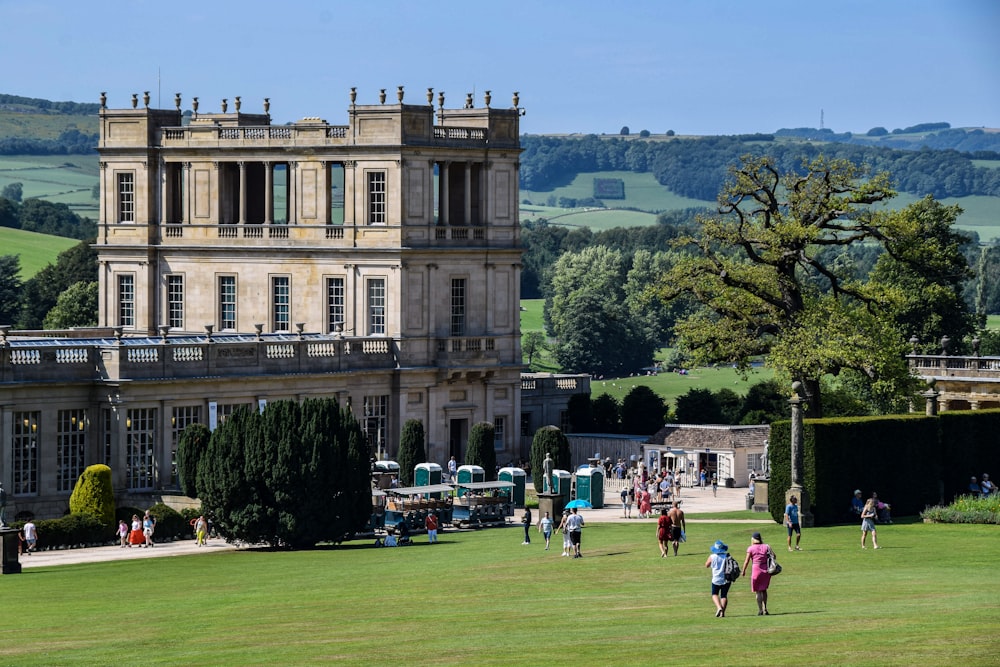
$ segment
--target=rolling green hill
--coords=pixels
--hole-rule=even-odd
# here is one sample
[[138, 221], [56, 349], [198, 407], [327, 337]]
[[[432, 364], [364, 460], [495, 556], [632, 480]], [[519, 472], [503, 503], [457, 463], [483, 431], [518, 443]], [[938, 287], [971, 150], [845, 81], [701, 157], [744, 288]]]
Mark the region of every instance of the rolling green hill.
[[[550, 224], [587, 227], [596, 232], [616, 227], [631, 227], [655, 224], [658, 212], [690, 208], [714, 209], [715, 202], [678, 196], [657, 183], [652, 174], [615, 171], [579, 173], [570, 184], [547, 191], [521, 190], [520, 216], [523, 222], [545, 218]], [[958, 204], [964, 211], [957, 221], [957, 228], [976, 232], [983, 243], [1000, 241], [1000, 197], [981, 196], [942, 198], [944, 204]], [[624, 182], [626, 199], [620, 200], [603, 200], [606, 210], [592, 207], [562, 208], [545, 204], [562, 198], [581, 199], [593, 197], [593, 182], [595, 178], [618, 178]], [[893, 209], [900, 209], [919, 199], [915, 195], [901, 193], [890, 202]]]
[[33, 276], [48, 264], [56, 262], [59, 253], [80, 243], [78, 240], [8, 228], [0, 227], [0, 254], [7, 255], [18, 255], [20, 259], [20, 279], [25, 280]]
[[68, 205], [75, 214], [96, 220], [98, 216], [98, 201], [93, 195], [94, 187], [98, 184], [99, 172], [98, 155], [94, 155], [19, 156], [0, 156], [0, 191], [10, 183], [20, 182], [23, 187], [22, 199], [37, 198]]

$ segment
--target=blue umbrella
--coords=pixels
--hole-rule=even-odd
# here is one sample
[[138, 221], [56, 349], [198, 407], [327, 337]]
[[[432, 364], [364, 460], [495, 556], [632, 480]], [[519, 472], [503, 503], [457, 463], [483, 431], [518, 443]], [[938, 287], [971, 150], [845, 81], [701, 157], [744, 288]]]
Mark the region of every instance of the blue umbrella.
[[581, 499], [575, 499], [564, 506], [568, 509], [581, 508], [593, 508], [593, 505], [588, 501]]

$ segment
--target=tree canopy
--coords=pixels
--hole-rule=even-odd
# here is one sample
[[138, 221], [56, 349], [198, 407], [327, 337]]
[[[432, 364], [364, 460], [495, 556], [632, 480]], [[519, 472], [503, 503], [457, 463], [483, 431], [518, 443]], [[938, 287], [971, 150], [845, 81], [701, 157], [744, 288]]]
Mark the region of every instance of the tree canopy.
[[218, 530], [228, 539], [305, 549], [323, 541], [339, 542], [351, 536], [369, 521], [371, 512], [370, 476], [368, 449], [363, 431], [350, 411], [339, 407], [334, 399], [307, 399], [303, 402], [281, 401], [270, 402], [262, 413], [248, 409], [238, 410], [213, 432], [209, 444], [198, 465], [197, 488], [206, 512], [214, 517]]
[[[659, 310], [650, 311], [642, 308], [641, 301], [628, 297], [631, 291], [627, 286], [630, 276], [631, 262], [622, 252], [601, 246], [587, 248], [578, 253], [569, 252], [560, 257], [552, 273], [552, 298], [545, 308], [551, 331], [556, 340], [554, 354], [561, 367], [568, 372], [584, 372], [596, 375], [610, 375], [627, 374], [649, 364], [663, 334], [655, 327]], [[642, 280], [649, 271], [638, 271], [636, 280]], [[649, 266], [663, 263], [649, 257]]]
[[[950, 231], [954, 211], [940, 209], [926, 200], [897, 213], [872, 206], [895, 196], [886, 173], [872, 175], [847, 160], [816, 158], [797, 171], [781, 172], [770, 158], [746, 155], [731, 171], [731, 178], [718, 197], [718, 215], [700, 217], [700, 234], [679, 240], [690, 251], [662, 278], [657, 291], [667, 301], [687, 294], [702, 306], [679, 322], [674, 331], [681, 346], [687, 349], [698, 363], [727, 362], [747, 368], [753, 358], [763, 354], [785, 379], [803, 381], [812, 415], [821, 415], [819, 379], [846, 369], [858, 370], [884, 394], [905, 391], [909, 376], [903, 357], [906, 345], [901, 322], [906, 289], [901, 280], [886, 278], [864, 282], [830, 261], [823, 249], [869, 243], [878, 244], [900, 268], [895, 274], [919, 277], [940, 290], [955, 290], [956, 281], [968, 274], [963, 255], [954, 251], [959, 238]], [[934, 303], [960, 309], [955, 300], [938, 298]], [[940, 242], [928, 242], [929, 232], [934, 232]], [[924, 303], [926, 320], [931, 304]]]
[[417, 465], [426, 462], [425, 434], [423, 423], [418, 419], [407, 419], [403, 426], [397, 458], [400, 469], [400, 481], [403, 486], [412, 486], [414, 479], [414, 470]]
[[497, 466], [494, 440], [495, 436], [495, 428], [491, 422], [477, 422], [470, 430], [466, 451], [465, 464], [483, 467], [486, 481], [492, 481], [496, 479], [497, 473]]

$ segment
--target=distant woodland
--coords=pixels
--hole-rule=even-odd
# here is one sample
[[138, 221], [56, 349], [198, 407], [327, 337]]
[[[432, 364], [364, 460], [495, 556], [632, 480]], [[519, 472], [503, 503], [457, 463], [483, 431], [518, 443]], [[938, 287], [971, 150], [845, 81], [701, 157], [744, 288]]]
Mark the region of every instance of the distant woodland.
[[[1000, 196], [1000, 169], [976, 165], [975, 160], [1000, 160], [1000, 152], [989, 150], [962, 152], [952, 148], [911, 150], [845, 143], [820, 143], [812, 141], [777, 141], [774, 135], [723, 136], [653, 140], [636, 137], [587, 135], [578, 137], [528, 136], [522, 136], [521, 187], [528, 190], [545, 191], [570, 182], [577, 173], [619, 170], [653, 174], [659, 183], [676, 194], [713, 202], [726, 178], [728, 168], [737, 163], [740, 156], [748, 153], [771, 156], [781, 171], [799, 171], [804, 160], [810, 160], [822, 154], [831, 158], [845, 158], [856, 164], [867, 165], [873, 172], [890, 172], [898, 190], [920, 196], [931, 194], [937, 198], [977, 195]], [[994, 145], [1000, 148], [1000, 134], [992, 134], [997, 140]], [[965, 130], [941, 130], [965, 134]]]

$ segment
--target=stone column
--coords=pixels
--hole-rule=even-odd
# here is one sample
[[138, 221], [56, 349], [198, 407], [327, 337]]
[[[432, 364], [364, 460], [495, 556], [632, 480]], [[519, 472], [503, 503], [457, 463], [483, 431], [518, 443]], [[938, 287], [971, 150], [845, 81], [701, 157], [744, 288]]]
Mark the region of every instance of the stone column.
[[191, 166], [191, 162], [184, 162], [182, 167], [183, 187], [183, 196], [181, 206], [182, 222], [189, 225], [191, 221], [191, 198], [192, 200]]
[[238, 162], [239, 172], [239, 186], [240, 190], [239, 197], [239, 225], [246, 225], [247, 191], [247, 175], [246, 164], [243, 160]]
[[464, 172], [464, 218], [463, 225], [467, 227], [472, 225], [472, 200], [471, 202], [472, 163], [466, 162]]
[[440, 192], [439, 199], [439, 209], [438, 224], [447, 226], [449, 223], [449, 162], [441, 162], [439, 169]]
[[795, 381], [792, 385], [792, 395], [789, 401], [791, 408], [791, 485], [785, 496], [785, 503], [789, 505], [791, 496], [796, 496], [798, 500], [800, 517], [800, 525], [804, 527], [813, 527], [814, 519], [810, 509], [810, 503], [808, 493], [802, 485], [803, 431], [803, 405], [804, 401], [800, 396], [803, 387], [801, 382]]
[[273, 164], [270, 162], [264, 162], [265, 172], [265, 198], [264, 225], [271, 225], [273, 221]]
[[298, 162], [288, 162], [287, 167], [287, 193], [286, 202], [287, 206], [286, 219], [286, 224], [290, 225], [295, 224], [297, 220], [298, 202], [299, 192], [298, 194], [297, 171]]
[[170, 179], [171, 168], [162, 160], [159, 161], [160, 197], [159, 216], [158, 225], [162, 225], [169, 222], [170, 210], [169, 212], [170, 190], [168, 186]]

